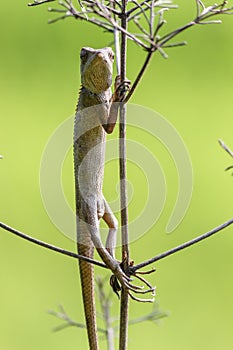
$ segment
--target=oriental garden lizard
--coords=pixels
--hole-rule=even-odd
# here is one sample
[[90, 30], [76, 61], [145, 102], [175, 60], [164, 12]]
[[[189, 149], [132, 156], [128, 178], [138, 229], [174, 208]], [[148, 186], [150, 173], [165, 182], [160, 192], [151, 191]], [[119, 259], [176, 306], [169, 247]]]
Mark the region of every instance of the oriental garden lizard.
[[[116, 123], [119, 105], [125, 95], [125, 91], [129, 86], [128, 81], [121, 83], [118, 75], [115, 81], [115, 91], [112, 96], [111, 89], [114, 54], [111, 48], [94, 49], [87, 47], [81, 49], [80, 57], [81, 63], [81, 87], [76, 112], [74, 132], [74, 157], [75, 179], [76, 205], [77, 245], [79, 254], [85, 256], [93, 258], [95, 248], [103, 261], [112, 272], [111, 284], [115, 293], [122, 287], [129, 291], [139, 292], [140, 288], [131, 284], [129, 278], [122, 270], [120, 264], [115, 258], [114, 254], [117, 228], [117, 221], [102, 193], [102, 187], [104, 171], [104, 165], [106, 134], [112, 132]], [[93, 265], [83, 260], [79, 260], [80, 273], [84, 308], [88, 335], [89, 345], [91, 350], [98, 350], [98, 344], [94, 292], [94, 280]], [[101, 240], [99, 229], [99, 221], [102, 217], [109, 229], [105, 248]]]

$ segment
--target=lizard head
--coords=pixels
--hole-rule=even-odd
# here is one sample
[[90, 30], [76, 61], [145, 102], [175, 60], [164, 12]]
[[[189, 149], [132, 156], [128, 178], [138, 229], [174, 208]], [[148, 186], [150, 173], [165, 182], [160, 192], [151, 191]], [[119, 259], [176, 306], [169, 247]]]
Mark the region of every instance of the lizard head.
[[94, 93], [100, 93], [107, 90], [111, 86], [112, 82], [112, 73], [113, 67], [114, 53], [110, 47], [99, 49], [95, 49], [87, 47], [82, 48], [80, 53], [81, 67], [81, 78], [82, 86]]

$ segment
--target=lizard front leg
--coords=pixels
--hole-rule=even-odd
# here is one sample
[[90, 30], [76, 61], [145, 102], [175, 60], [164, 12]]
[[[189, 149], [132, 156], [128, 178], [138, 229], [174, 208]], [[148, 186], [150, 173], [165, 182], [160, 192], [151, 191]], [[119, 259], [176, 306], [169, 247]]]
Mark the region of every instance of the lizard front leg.
[[115, 79], [114, 88], [114, 92], [111, 99], [110, 104], [109, 114], [107, 120], [107, 122], [102, 123], [104, 130], [109, 134], [113, 132], [117, 120], [120, 103], [123, 103], [126, 91], [130, 90], [130, 81], [128, 80], [121, 82], [120, 75], [117, 75]]

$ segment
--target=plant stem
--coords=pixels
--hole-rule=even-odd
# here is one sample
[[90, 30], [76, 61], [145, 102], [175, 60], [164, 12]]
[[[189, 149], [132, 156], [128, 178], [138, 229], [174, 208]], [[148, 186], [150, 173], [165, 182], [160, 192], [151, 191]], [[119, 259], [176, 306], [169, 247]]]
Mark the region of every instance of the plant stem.
[[[120, 107], [119, 141], [119, 156], [120, 178], [121, 223], [122, 258], [124, 272], [128, 270], [129, 262], [128, 232], [127, 188], [126, 179], [126, 106], [123, 102]], [[127, 291], [123, 288], [121, 292], [120, 320], [119, 348], [119, 350], [127, 350], [128, 330], [129, 296]], [[126, 60], [127, 42], [127, 38], [125, 32], [121, 32], [121, 82], [125, 81], [126, 77]], [[127, 0], [123, 0], [122, 3], [121, 24], [122, 28], [127, 29], [127, 19], [126, 12]]]
[[107, 343], [107, 349], [110, 350], [114, 350], [114, 329], [112, 326], [112, 321], [110, 313], [111, 306], [111, 302], [109, 297], [106, 295], [105, 290], [104, 280], [100, 277], [96, 278], [97, 289], [98, 287], [99, 300], [102, 311], [102, 314], [105, 324], [106, 331], [105, 331]]
[[148, 65], [153, 54], [153, 51], [149, 51], [147, 54], [145, 61], [134, 82], [127, 96], [126, 95], [125, 103], [127, 103], [133, 94], [144, 73]]

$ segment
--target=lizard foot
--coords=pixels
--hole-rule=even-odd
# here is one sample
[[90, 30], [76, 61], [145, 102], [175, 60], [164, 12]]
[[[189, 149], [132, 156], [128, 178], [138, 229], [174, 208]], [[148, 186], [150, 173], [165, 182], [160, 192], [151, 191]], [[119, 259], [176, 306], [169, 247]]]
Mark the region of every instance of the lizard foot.
[[[114, 272], [114, 276], [113, 274], [110, 279], [110, 284], [113, 289], [113, 290], [117, 295], [119, 299], [119, 292], [124, 288], [128, 293], [131, 298], [139, 302], [154, 302], [154, 299], [144, 299], [136, 297], [133, 293], [138, 294], [144, 294], [151, 293], [153, 297], [154, 295], [155, 297], [155, 287], [154, 287], [147, 281], [142, 277], [137, 275], [141, 273], [135, 273], [132, 275], [144, 283], [148, 288], [144, 290], [144, 286], [138, 286], [131, 283], [132, 279], [124, 273], [121, 267], [120, 263], [117, 268]], [[153, 272], [151, 270], [149, 273]], [[146, 272], [142, 273], [140, 274], [146, 274], [144, 273]]]
[[118, 76], [116, 76], [114, 87], [115, 87], [114, 95], [115, 97], [115, 101], [122, 102], [123, 102], [126, 94], [130, 89], [131, 81], [127, 79], [126, 79], [123, 81], [121, 81], [121, 78], [119, 74]]

